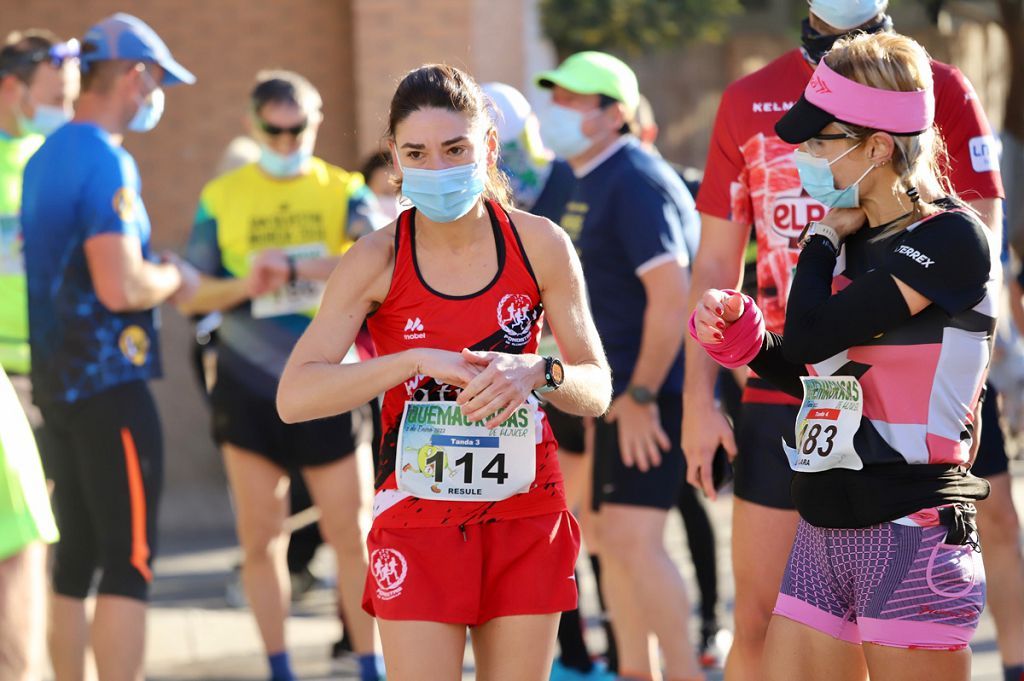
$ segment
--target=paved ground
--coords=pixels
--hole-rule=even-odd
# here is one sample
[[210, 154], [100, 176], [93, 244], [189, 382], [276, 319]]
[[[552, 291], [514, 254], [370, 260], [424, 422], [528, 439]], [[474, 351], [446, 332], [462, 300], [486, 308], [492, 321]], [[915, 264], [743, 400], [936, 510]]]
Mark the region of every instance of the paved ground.
[[[254, 623], [246, 610], [230, 606], [225, 596], [237, 555], [232, 536], [222, 533], [198, 537], [166, 537], [162, 557], [157, 561], [154, 601], [151, 613], [147, 664], [148, 678], [154, 681], [216, 680], [221, 681], [258, 681], [267, 677]], [[348, 660], [332, 671], [328, 657], [329, 646], [338, 636], [332, 592], [320, 587], [296, 605], [288, 630], [300, 677], [309, 681], [355, 678], [355, 664]], [[975, 662], [974, 680], [999, 681], [1001, 677], [991, 620], [986, 617], [974, 642]], [[731, 610], [732, 586], [728, 578], [730, 501], [727, 496], [712, 506], [721, 548], [724, 599]], [[675, 556], [686, 566], [680, 524], [675, 518], [668, 531]], [[580, 576], [585, 608], [593, 612], [594, 588], [589, 572]], [[322, 551], [313, 567], [322, 574], [331, 574], [331, 565]], [[1024, 476], [1017, 475], [1015, 493], [1020, 505], [1024, 507]], [[602, 641], [599, 631], [592, 627], [589, 634], [596, 650]], [[468, 654], [465, 679], [473, 679], [472, 660]], [[709, 681], [720, 679], [721, 675], [713, 672]]]

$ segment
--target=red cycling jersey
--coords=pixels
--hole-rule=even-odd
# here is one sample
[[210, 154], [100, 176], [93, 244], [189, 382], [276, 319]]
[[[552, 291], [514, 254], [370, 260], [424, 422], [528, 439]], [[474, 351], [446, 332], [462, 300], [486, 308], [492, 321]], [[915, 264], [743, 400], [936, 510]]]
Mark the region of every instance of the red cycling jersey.
[[[487, 201], [498, 258], [498, 271], [490, 283], [474, 295], [452, 296], [433, 290], [422, 277], [415, 257], [415, 208], [403, 212], [396, 223], [395, 262], [390, 289], [380, 308], [366, 321], [379, 355], [385, 355], [419, 347], [460, 352], [463, 348], [517, 354], [536, 352], [543, 323], [543, 308], [537, 281], [516, 230], [507, 213], [496, 202]], [[453, 526], [555, 513], [566, 509], [563, 485], [556, 452], [557, 446], [544, 414], [538, 409], [538, 443], [536, 449], [536, 476], [530, 490], [498, 502], [441, 501], [420, 499], [398, 490], [395, 472], [398, 438], [404, 406], [407, 401], [454, 401], [461, 390], [427, 376], [416, 376], [386, 391], [382, 409], [382, 432], [375, 480], [374, 527], [424, 527]]]
[[[796, 240], [808, 221], [822, 219], [827, 209], [804, 192], [791, 154], [795, 147], [780, 140], [774, 132], [774, 124], [798, 100], [814, 70], [799, 49], [793, 49], [757, 71], [731, 84], [722, 95], [712, 135], [704, 178], [698, 194], [697, 207], [702, 214], [755, 226], [757, 243], [757, 274], [758, 302], [769, 330], [782, 333], [785, 305], [799, 253]], [[957, 193], [965, 200], [1004, 197], [992, 133], [974, 90], [958, 68], [932, 61], [936, 107], [936, 125], [947, 147], [949, 161], [944, 170]], [[750, 385], [743, 401], [797, 403], [757, 380]]]

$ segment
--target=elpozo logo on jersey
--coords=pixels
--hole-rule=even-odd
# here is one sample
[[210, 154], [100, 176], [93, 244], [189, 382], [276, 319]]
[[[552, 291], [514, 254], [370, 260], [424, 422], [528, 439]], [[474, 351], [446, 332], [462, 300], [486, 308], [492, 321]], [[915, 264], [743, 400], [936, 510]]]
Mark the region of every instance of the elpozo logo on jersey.
[[134, 366], [141, 367], [146, 363], [151, 344], [148, 335], [144, 329], [137, 325], [132, 325], [125, 328], [119, 336], [118, 342], [118, 346], [121, 352]]
[[806, 195], [801, 194], [788, 196], [782, 195], [777, 196], [771, 210], [770, 222], [771, 228], [778, 235], [791, 240], [798, 239], [808, 222], [822, 220], [828, 211], [821, 203]]

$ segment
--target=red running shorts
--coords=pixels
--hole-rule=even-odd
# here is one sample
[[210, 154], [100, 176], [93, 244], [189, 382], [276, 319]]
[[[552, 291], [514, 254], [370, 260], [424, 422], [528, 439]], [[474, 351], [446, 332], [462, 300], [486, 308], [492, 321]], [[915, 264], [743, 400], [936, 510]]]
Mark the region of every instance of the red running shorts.
[[580, 532], [577, 522], [567, 510], [558, 513], [455, 527], [407, 528], [372, 528], [368, 537], [369, 566], [362, 606], [370, 615], [387, 620], [429, 621], [477, 626], [497, 617], [562, 612], [577, 607], [577, 589], [574, 572], [580, 545]]

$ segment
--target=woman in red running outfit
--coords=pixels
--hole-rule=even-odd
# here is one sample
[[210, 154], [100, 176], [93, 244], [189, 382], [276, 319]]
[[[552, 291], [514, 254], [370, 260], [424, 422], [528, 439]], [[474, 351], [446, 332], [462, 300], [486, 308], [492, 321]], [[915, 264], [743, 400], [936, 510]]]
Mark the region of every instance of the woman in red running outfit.
[[[568, 413], [597, 416], [607, 410], [611, 390], [609, 370], [586, 304], [579, 260], [565, 233], [550, 221], [509, 207], [507, 183], [496, 168], [499, 142], [479, 87], [469, 76], [450, 66], [428, 65], [410, 72], [399, 85], [391, 103], [388, 140], [404, 197], [413, 204], [391, 225], [361, 240], [345, 255], [329, 281], [320, 311], [294, 350], [279, 384], [278, 409], [288, 423], [343, 413], [385, 392], [373, 524], [368, 540], [370, 563], [363, 607], [378, 618], [389, 681], [461, 679], [467, 626], [471, 633], [479, 679], [546, 680], [550, 670], [559, 613], [575, 606], [577, 595], [573, 571], [579, 544], [578, 527], [566, 508], [554, 437], [532, 392], [544, 392], [549, 401]], [[360, 364], [339, 364], [366, 319], [380, 357]], [[545, 312], [561, 345], [562, 361], [535, 355]]]

